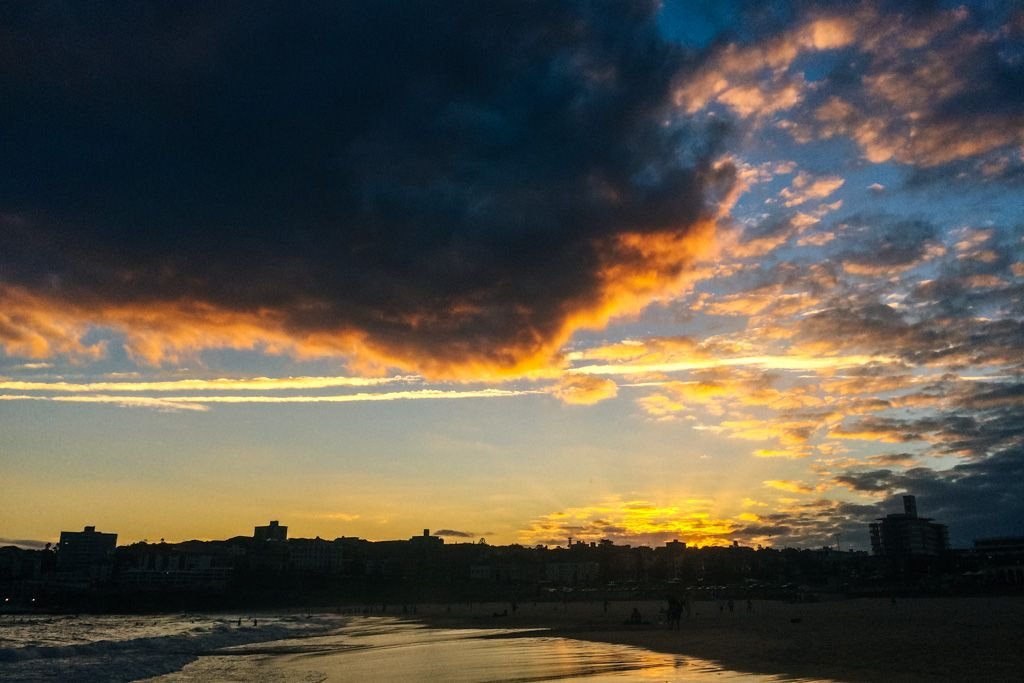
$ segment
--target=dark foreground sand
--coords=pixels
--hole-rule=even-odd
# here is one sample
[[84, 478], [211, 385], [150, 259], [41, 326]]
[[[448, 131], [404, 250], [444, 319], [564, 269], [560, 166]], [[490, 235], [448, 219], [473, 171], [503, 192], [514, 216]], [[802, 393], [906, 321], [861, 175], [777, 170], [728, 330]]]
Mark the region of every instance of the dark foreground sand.
[[[664, 602], [613, 602], [605, 613], [601, 603], [520, 603], [517, 613], [502, 617], [491, 616], [508, 608], [508, 604], [454, 605], [450, 608], [420, 608], [416, 615], [407, 615], [438, 627], [542, 627], [569, 638], [638, 646], [663, 653], [681, 654], [713, 661], [731, 670], [853, 682], [988, 681], [1024, 681], [1024, 597], [1006, 598], [927, 598], [899, 600], [896, 605], [881, 599], [835, 600], [806, 604], [754, 601], [753, 612], [748, 612], [744, 601], [737, 601], [733, 613], [711, 601], [697, 602], [690, 618], [684, 617], [678, 632], [658, 623]], [[650, 624], [629, 627], [623, 623], [635, 605]]]

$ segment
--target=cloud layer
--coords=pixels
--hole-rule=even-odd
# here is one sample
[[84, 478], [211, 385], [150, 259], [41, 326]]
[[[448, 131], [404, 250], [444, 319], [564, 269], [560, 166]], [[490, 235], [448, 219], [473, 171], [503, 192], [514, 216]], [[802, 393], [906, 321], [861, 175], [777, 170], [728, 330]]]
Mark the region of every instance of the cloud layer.
[[714, 196], [729, 188], [730, 169], [712, 166], [719, 135], [687, 123], [670, 110], [671, 84], [686, 63], [681, 50], [661, 40], [654, 25], [655, 3], [579, 5], [568, 3], [454, 3], [441, 12], [428, 5], [379, 2], [241, 7], [226, 3], [185, 5], [171, 12], [156, 2], [88, 9], [43, 2], [8, 12], [2, 26], [0, 139], [6, 161], [0, 173], [0, 341], [11, 353], [38, 358], [57, 353], [101, 355], [105, 349], [83, 340], [93, 324], [120, 330], [133, 357], [152, 362], [172, 360], [204, 346], [350, 355], [371, 364], [411, 368], [435, 375], [517, 371], [546, 360], [577, 327], [602, 325], [614, 314], [633, 311], [673, 286], [709, 239]]
[[[560, 466], [571, 473], [516, 511], [452, 488], [431, 498], [457, 499], [504, 520], [468, 515], [448, 536], [491, 527], [529, 542], [564, 542], [565, 537], [657, 543], [676, 537], [695, 543], [866, 544], [866, 522], [899, 508], [899, 494], [919, 494], [922, 512], [948, 523], [958, 545], [984, 534], [1021, 534], [1024, 428], [1024, 230], [1018, 205], [1024, 166], [1024, 14], [1015, 3], [780, 2], [720, 4], [729, 30], [701, 36], [698, 2], [659, 13], [657, 3], [501, 2], [422, 5], [399, 2], [288, 5], [139, 3], [88, 10], [45, 1], [0, 11], [0, 374], [0, 416], [14, 433], [57, 410], [116, 420], [117, 406], [188, 412], [210, 428], [252, 414], [272, 422], [286, 411], [353, 418], [356, 402], [372, 402], [388, 420], [445, 401], [450, 418], [425, 437], [395, 418], [387, 433], [419, 445], [407, 454], [437, 454], [437, 472], [469, 462], [546, 483]], [[27, 509], [53, 490], [25, 490]], [[421, 482], [421, 468], [388, 471]]]
[[[753, 13], [744, 33], [755, 36], [751, 41], [722, 42], [696, 72], [677, 86], [676, 100], [691, 113], [717, 102], [739, 117], [761, 123], [771, 116], [786, 115], [778, 121], [800, 141], [841, 136], [854, 140], [867, 160], [878, 163], [890, 160], [926, 167], [997, 153], [1005, 156], [1024, 142], [1024, 101], [1021, 96], [1020, 41], [1024, 31], [1020, 10], [1011, 3], [978, 3], [947, 9], [936, 3], [904, 3], [866, 0], [846, 3], [804, 3], [795, 20], [781, 25], [764, 19], [772, 13]], [[806, 70], [810, 59], [831, 54], [842, 56], [824, 76], [809, 76]]]

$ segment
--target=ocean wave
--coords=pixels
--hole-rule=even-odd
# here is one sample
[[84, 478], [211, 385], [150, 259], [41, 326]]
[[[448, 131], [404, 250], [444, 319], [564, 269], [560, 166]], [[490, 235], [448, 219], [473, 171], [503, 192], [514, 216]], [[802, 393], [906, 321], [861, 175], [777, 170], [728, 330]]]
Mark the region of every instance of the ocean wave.
[[[161, 625], [171, 633], [53, 645], [46, 643], [47, 633], [53, 626], [42, 621], [33, 626], [39, 631], [36, 642], [26, 642], [13, 647], [0, 647], [0, 679], [26, 681], [63, 679], [118, 681], [130, 681], [177, 671], [200, 656], [226, 648], [263, 642], [300, 638], [327, 633], [339, 627], [342, 622], [332, 617], [273, 617], [257, 617], [259, 626], [242, 625], [226, 620], [179, 621]], [[102, 622], [106, 630], [129, 634], [133, 627]]]

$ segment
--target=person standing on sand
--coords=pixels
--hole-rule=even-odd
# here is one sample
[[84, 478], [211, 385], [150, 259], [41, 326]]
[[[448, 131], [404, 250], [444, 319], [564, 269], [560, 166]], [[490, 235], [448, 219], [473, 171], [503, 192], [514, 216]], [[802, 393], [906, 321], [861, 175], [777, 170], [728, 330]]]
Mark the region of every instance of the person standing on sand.
[[666, 613], [667, 617], [667, 625], [669, 629], [674, 629], [678, 630], [681, 626], [681, 618], [683, 609], [682, 602], [674, 596], [670, 596], [668, 599], [668, 608]]

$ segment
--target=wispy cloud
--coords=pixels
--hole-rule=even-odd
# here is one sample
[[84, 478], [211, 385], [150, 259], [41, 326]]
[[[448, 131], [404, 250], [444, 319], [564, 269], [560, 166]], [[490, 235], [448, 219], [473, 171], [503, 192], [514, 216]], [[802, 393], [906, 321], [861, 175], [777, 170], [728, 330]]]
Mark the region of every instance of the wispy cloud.
[[574, 368], [574, 372], [582, 374], [601, 375], [633, 375], [677, 372], [725, 367], [747, 366], [767, 369], [801, 371], [829, 370], [891, 362], [891, 358], [884, 355], [854, 355], [825, 357], [776, 355], [724, 358], [716, 358], [645, 364], [612, 364], [590, 365]]
[[785, 188], [780, 192], [780, 196], [784, 201], [784, 206], [791, 207], [798, 206], [815, 199], [824, 199], [841, 187], [845, 182], [843, 178], [836, 176], [830, 176], [815, 178], [801, 171], [793, 180], [791, 187]]
[[209, 404], [298, 404], [375, 402], [405, 400], [471, 399], [501, 398], [544, 393], [536, 390], [509, 390], [489, 388], [476, 390], [454, 391], [430, 389], [407, 391], [316, 396], [232, 395], [145, 397], [98, 394], [94, 395], [0, 395], [0, 401], [51, 401], [55, 402], [112, 404], [121, 406], [179, 410], [206, 410]]
[[368, 387], [399, 383], [410, 383], [421, 381], [420, 377], [412, 375], [376, 378], [356, 377], [293, 377], [279, 378], [263, 377], [241, 378], [190, 379], [164, 381], [112, 382], [71, 383], [62, 381], [44, 382], [16, 381], [12, 380], [0, 381], [0, 390], [13, 391], [39, 391], [81, 393], [108, 392], [221, 391], [253, 391], [322, 389], [342, 387]]

